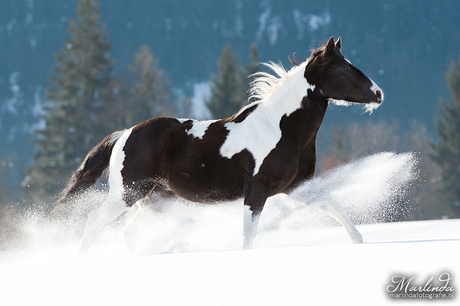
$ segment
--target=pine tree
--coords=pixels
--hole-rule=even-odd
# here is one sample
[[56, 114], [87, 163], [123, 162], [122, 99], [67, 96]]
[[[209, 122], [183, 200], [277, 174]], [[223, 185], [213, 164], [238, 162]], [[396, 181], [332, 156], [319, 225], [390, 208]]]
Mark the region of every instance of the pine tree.
[[435, 126], [440, 142], [438, 143], [432, 143], [432, 158], [441, 168], [442, 178], [439, 182], [439, 190], [440, 200], [445, 201], [451, 210], [442, 213], [460, 218], [460, 58], [458, 62], [453, 61], [449, 70], [446, 74], [447, 83], [452, 95], [450, 105], [441, 96], [439, 107], [439, 116], [435, 120]]
[[235, 53], [230, 44], [228, 44], [223, 50], [222, 54], [218, 59], [217, 63], [219, 74], [218, 76], [213, 75], [211, 78], [211, 98], [206, 104], [214, 118], [222, 118], [230, 116], [236, 112], [247, 103], [244, 78], [244, 74], [239, 66], [239, 62]]
[[249, 97], [249, 93], [250, 85], [253, 80], [252, 76], [256, 73], [261, 71], [261, 66], [257, 46], [254, 42], [250, 47], [250, 63], [245, 65], [245, 75], [247, 76], [246, 85], [247, 83], [246, 89], [246, 93], [248, 99]]
[[173, 101], [172, 95], [167, 78], [164, 72], [158, 66], [158, 61], [147, 46], [143, 45], [135, 56], [134, 63], [128, 66], [122, 71], [115, 76], [111, 77], [110, 85], [104, 90], [103, 97], [108, 102], [120, 106], [107, 111], [106, 116], [110, 118], [112, 130], [131, 127], [149, 119], [160, 116], [176, 116], [180, 108], [184, 108], [184, 104], [189, 98], [183, 97]]
[[65, 45], [55, 57], [57, 63], [53, 68], [54, 74], [50, 76], [50, 80], [54, 83], [54, 87], [47, 89], [46, 96], [49, 103], [46, 109], [46, 113], [42, 118], [46, 123], [46, 128], [36, 131], [36, 139], [33, 141], [36, 149], [33, 162], [26, 179], [23, 184], [28, 194], [34, 197], [48, 197], [56, 194], [68, 180], [71, 174], [79, 165], [89, 150], [105, 136], [110, 130], [104, 128], [100, 121], [111, 107], [107, 105], [101, 95], [108, 83], [114, 63], [108, 56], [112, 46], [108, 39], [108, 34], [104, 29], [104, 22], [100, 20], [101, 12], [99, 3], [94, 0], [80, 0], [76, 20], [69, 19], [69, 29], [70, 39], [65, 40]]
[[175, 112], [170, 102], [171, 94], [168, 87], [168, 83], [163, 71], [158, 68], [158, 59], [154, 57], [148, 46], [143, 45], [135, 57], [135, 63], [127, 68], [132, 75], [131, 88], [131, 103], [130, 107], [133, 111], [129, 114], [127, 119], [130, 126], [136, 124], [154, 117], [166, 115], [171, 115]]
[[206, 103], [214, 119], [227, 117], [239, 111], [240, 108], [247, 104], [249, 97], [249, 91], [252, 80], [251, 76], [256, 73], [261, 71], [261, 66], [259, 62], [259, 56], [256, 44], [255, 43], [250, 46], [250, 64], [243, 64], [241, 68], [239, 62], [230, 44], [225, 47], [217, 63], [219, 72], [219, 76], [211, 76], [211, 99]]

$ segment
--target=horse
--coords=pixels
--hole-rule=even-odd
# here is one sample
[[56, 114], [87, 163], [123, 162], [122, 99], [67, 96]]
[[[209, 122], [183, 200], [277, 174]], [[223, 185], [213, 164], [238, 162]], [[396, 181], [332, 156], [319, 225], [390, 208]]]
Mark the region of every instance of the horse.
[[[369, 113], [383, 102], [384, 96], [379, 86], [341, 54], [341, 37], [335, 42], [332, 36], [325, 45], [311, 52], [307, 60], [289, 59], [293, 65], [289, 72], [281, 64], [265, 63], [277, 76], [264, 72], [258, 72], [250, 90], [254, 102], [244, 107], [237, 113], [230, 117], [218, 120], [200, 120], [159, 117], [148, 120], [130, 128], [111, 133], [90, 151], [61, 194], [59, 202], [66, 203], [94, 185], [105, 169], [109, 169], [109, 192], [101, 205], [89, 213], [80, 249], [80, 254], [86, 254], [97, 235], [102, 228], [128, 210], [138, 201], [156, 192], [169, 192], [186, 200], [202, 203], [213, 203], [244, 198], [243, 234], [244, 238], [243, 249], [250, 249], [256, 236], [260, 216], [267, 198], [282, 193], [288, 193], [314, 176], [316, 161], [316, 137], [330, 102], [342, 105], [354, 103], [363, 104]], [[346, 215], [330, 207], [323, 206], [325, 210], [345, 227], [352, 241], [358, 243], [363, 241], [362, 237]]]

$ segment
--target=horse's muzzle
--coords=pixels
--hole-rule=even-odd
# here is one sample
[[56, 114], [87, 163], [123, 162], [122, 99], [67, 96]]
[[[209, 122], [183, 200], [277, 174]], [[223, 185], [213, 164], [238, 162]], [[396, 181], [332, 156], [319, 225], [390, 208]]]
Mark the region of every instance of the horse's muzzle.
[[377, 101], [375, 102], [382, 103], [384, 99], [384, 95], [382, 90], [380, 88], [376, 88], [374, 91], [375, 96], [377, 97]]

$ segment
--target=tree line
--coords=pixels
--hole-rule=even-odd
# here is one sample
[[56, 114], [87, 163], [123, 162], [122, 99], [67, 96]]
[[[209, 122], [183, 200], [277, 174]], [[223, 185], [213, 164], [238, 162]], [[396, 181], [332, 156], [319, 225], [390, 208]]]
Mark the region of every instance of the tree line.
[[[190, 98], [176, 96], [172, 92], [165, 72], [159, 68], [157, 59], [146, 44], [135, 54], [133, 63], [117, 74], [113, 72], [116, 62], [110, 58], [111, 45], [99, 4], [96, 0], [79, 0], [76, 19], [69, 19], [69, 38], [56, 56], [56, 60], [50, 80], [54, 84], [46, 92], [47, 104], [41, 118], [45, 123], [44, 127], [36, 130], [32, 141], [35, 149], [32, 165], [28, 169], [22, 185], [29, 203], [48, 203], [64, 188], [73, 172], [77, 168], [91, 148], [112, 131], [129, 127], [156, 116], [187, 116], [190, 109]], [[415, 183], [405, 204], [413, 209], [400, 219], [423, 219], [447, 217], [460, 217], [460, 60], [453, 63], [446, 76], [452, 95], [450, 103], [441, 98], [436, 124], [438, 138], [434, 140], [430, 138], [423, 124], [414, 122], [410, 130], [402, 134], [395, 123], [368, 123], [361, 125], [353, 123], [346, 127], [335, 127], [331, 133], [331, 143], [321, 162], [320, 172], [363, 155], [386, 150], [403, 151], [416, 151], [420, 158], [420, 181]], [[249, 75], [261, 70], [256, 45], [250, 47], [251, 63], [241, 64], [229, 43], [223, 50], [217, 62], [217, 73], [210, 77], [211, 95], [206, 104], [214, 118], [223, 118], [235, 113], [248, 102]], [[376, 145], [375, 138], [380, 140]]]

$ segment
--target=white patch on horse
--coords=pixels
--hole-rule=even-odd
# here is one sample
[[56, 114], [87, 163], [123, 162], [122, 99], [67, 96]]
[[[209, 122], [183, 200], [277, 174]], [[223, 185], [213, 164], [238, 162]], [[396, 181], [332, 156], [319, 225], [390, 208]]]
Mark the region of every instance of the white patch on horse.
[[244, 221], [244, 226], [243, 230], [244, 240], [243, 249], [251, 249], [255, 238], [257, 234], [257, 231], [260, 218], [260, 214], [253, 215], [253, 213], [249, 205], [244, 205], [244, 211], [243, 215]]
[[193, 121], [192, 126], [187, 132], [188, 135], [191, 135], [196, 138], [202, 139], [208, 128], [210, 124], [211, 124], [217, 121], [218, 120], [191, 120]]
[[353, 63], [349, 60], [346, 58], [344, 58], [345, 60], [346, 61], [351, 65], [356, 68], [357, 67], [353, 64], [355, 63]]
[[289, 72], [285, 71], [282, 67], [272, 63], [268, 65], [273, 70], [281, 77], [278, 78], [262, 72], [259, 80], [260, 84], [256, 83], [253, 86], [252, 93], [261, 100], [257, 102], [257, 108], [251, 113], [241, 123], [229, 122], [224, 125], [229, 132], [225, 141], [220, 149], [220, 154], [224, 157], [231, 159], [234, 155], [239, 153], [245, 149], [251, 153], [255, 162], [255, 167], [253, 171], [253, 177], [259, 172], [264, 160], [275, 147], [280, 140], [282, 135], [279, 124], [283, 116], [288, 116], [297, 109], [301, 107], [301, 103], [309, 88], [314, 88], [306, 80], [304, 76], [304, 72], [307, 62], [292, 68]]
[[125, 159], [125, 155], [124, 148], [127, 140], [131, 134], [133, 128], [129, 129], [121, 132], [123, 132], [117, 141], [112, 151], [112, 154], [110, 159], [109, 172], [109, 178], [110, 194], [116, 194], [122, 196], [123, 192], [123, 181], [121, 172], [124, 166], [123, 164]]
[[[373, 111], [379, 107], [381, 103], [377, 103], [373, 102], [374, 103], [369, 103], [364, 105], [365, 112], [367, 112], [371, 115]], [[381, 101], [385, 100], [384, 99], [384, 95], [383, 91], [374, 81], [370, 79], [372, 83], [370, 90], [375, 93], [379, 90], [381, 94]]]
[[113, 135], [111, 141], [116, 141], [110, 158], [109, 171], [109, 184], [110, 188], [109, 193], [100, 207], [90, 212], [88, 216], [87, 223], [85, 228], [80, 251], [81, 254], [86, 254], [95, 238], [97, 233], [107, 224], [119, 216], [125, 211], [129, 209], [123, 199], [123, 194], [124, 190], [123, 185], [123, 180], [121, 172], [124, 166], [125, 154], [124, 149], [127, 140], [131, 134], [133, 128], [117, 132]]
[[374, 92], [375, 93], [376, 93], [378, 89], [379, 90], [381, 94], [381, 101], [385, 100], [384, 99], [384, 93], [382, 89], [371, 79], [370, 79], [372, 83], [371, 88], [370, 86], [370, 90]]

